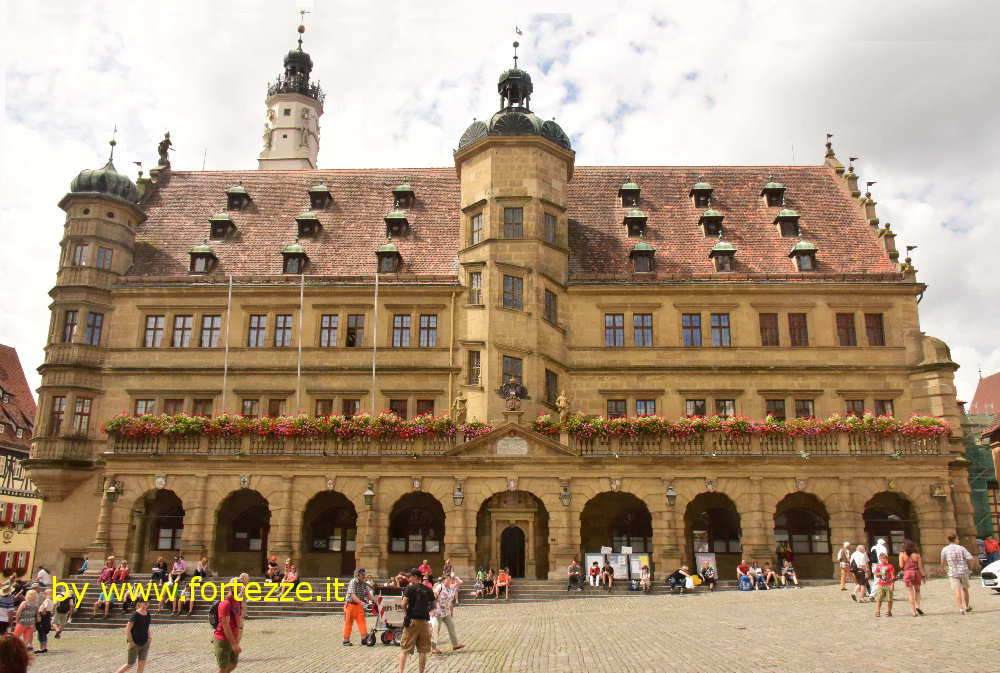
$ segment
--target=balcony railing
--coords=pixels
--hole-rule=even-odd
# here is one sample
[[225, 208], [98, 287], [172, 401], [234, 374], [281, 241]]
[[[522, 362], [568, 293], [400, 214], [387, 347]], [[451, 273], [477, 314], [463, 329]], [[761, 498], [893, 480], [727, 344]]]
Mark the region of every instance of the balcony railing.
[[268, 86], [268, 97], [282, 93], [294, 93], [303, 95], [315, 99], [322, 105], [325, 99], [325, 95], [321, 88], [318, 84], [310, 84], [306, 76], [300, 76], [288, 78], [283, 76], [279, 76], [276, 81]]
[[461, 435], [451, 438], [446, 437], [390, 438], [375, 439], [364, 437], [348, 439], [300, 437], [292, 438], [276, 438], [253, 435], [234, 437], [182, 436], [165, 436], [135, 438], [114, 437], [109, 440], [109, 450], [118, 455], [175, 455], [179, 454], [275, 456], [289, 455], [308, 456], [438, 456], [445, 454], [465, 440]]
[[38, 460], [56, 460], [89, 461], [93, 459], [93, 447], [84, 439], [72, 439], [61, 438], [57, 439], [39, 439], [33, 444], [28, 458]]

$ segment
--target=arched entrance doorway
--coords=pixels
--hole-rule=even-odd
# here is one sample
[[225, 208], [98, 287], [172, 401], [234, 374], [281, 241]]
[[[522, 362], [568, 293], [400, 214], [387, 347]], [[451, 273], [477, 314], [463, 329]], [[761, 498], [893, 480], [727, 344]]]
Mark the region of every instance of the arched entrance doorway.
[[137, 502], [133, 512], [134, 527], [131, 534], [133, 542], [130, 548], [129, 559], [133, 568], [144, 569], [152, 565], [159, 556], [163, 556], [168, 562], [172, 562], [175, 555], [182, 550], [182, 536], [184, 525], [184, 510], [180, 498], [171, 490], [159, 489], [146, 492]]
[[906, 497], [898, 493], [885, 491], [877, 494], [866, 503], [863, 515], [869, 550], [879, 538], [884, 539], [888, 545], [890, 560], [898, 557], [898, 553], [902, 551], [904, 540], [909, 539], [919, 544], [919, 530], [917, 520], [911, 504]]
[[477, 515], [476, 567], [491, 568], [510, 567], [512, 577], [547, 578], [549, 568], [548, 543], [548, 512], [541, 500], [532, 494], [524, 491], [508, 491], [494, 494], [483, 502]]
[[390, 512], [389, 567], [390, 573], [394, 574], [400, 570], [418, 567], [426, 559], [436, 574], [443, 568], [444, 553], [445, 515], [441, 503], [431, 495], [421, 492], [411, 492], [398, 499]]
[[299, 567], [299, 576], [332, 577], [350, 577], [355, 569], [357, 514], [354, 506], [348, 498], [339, 492], [328, 491], [316, 494], [307, 504], [302, 521], [302, 546]]
[[252, 575], [263, 574], [265, 566], [269, 531], [270, 512], [267, 500], [259, 492], [249, 489], [242, 489], [232, 493], [224, 499], [217, 510], [216, 525], [215, 553], [217, 569], [222, 574], [235, 574], [241, 572], [247, 572]]
[[[581, 549], [582, 556], [580, 560], [585, 566], [590, 565], [587, 560], [588, 555], [599, 554], [602, 547], [612, 547], [614, 554], [619, 554], [622, 547], [631, 547], [634, 560], [638, 559], [656, 572], [652, 562], [652, 517], [644, 502], [633, 494], [617, 492], [604, 492], [593, 497], [585, 505], [580, 515]], [[626, 568], [617, 568], [616, 579], [621, 572]], [[658, 569], [661, 575], [664, 569]]]
[[712, 553], [716, 555], [717, 570], [721, 578], [730, 578], [735, 576], [735, 569], [742, 551], [740, 517], [736, 507], [732, 500], [722, 493], [702, 493], [694, 498], [687, 507], [685, 513], [685, 539], [689, 542], [686, 546], [685, 556], [687, 564], [694, 569], [696, 553]]
[[800, 492], [787, 495], [777, 505], [774, 518], [775, 525], [776, 555], [780, 567], [786, 548], [791, 550], [797, 575], [801, 578], [830, 578], [833, 573], [833, 564], [830, 541], [829, 517], [824, 504], [814, 495]]
[[509, 526], [501, 533], [500, 542], [501, 549], [500, 554], [500, 566], [509, 569], [512, 577], [523, 577], [525, 573], [525, 533], [519, 526]]

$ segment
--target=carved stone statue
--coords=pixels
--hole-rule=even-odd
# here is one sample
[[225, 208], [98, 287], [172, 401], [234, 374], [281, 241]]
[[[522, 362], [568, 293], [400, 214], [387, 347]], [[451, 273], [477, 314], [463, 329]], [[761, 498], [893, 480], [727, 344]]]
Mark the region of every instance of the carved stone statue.
[[159, 166], [170, 167], [170, 162], [168, 152], [172, 150], [172, 143], [170, 139], [170, 133], [166, 132], [163, 140], [159, 143], [158, 148], [159, 159], [158, 164]]
[[271, 149], [272, 143], [272, 139], [273, 129], [268, 128], [263, 135], [264, 145], [264, 149], [267, 150]]
[[465, 425], [467, 418], [467, 402], [463, 393], [459, 391], [453, 402], [451, 413], [455, 422], [460, 425]]
[[556, 406], [558, 410], [560, 423], [565, 423], [569, 414], [569, 404], [564, 389], [557, 398], [556, 401]]
[[516, 411], [520, 410], [521, 404], [521, 399], [527, 396], [527, 391], [525, 387], [517, 382], [512, 376], [508, 382], [500, 387], [498, 392], [505, 401], [505, 406], [508, 411]]

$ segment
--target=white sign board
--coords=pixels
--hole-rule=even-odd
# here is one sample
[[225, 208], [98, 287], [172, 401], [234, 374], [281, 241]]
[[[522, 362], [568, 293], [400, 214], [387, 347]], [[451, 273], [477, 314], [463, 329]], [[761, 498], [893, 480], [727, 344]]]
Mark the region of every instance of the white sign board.
[[623, 546], [621, 549], [621, 553], [627, 555], [631, 555], [632, 553], [632, 549], [631, 547]]
[[612, 547], [602, 546], [601, 548], [601, 552], [599, 552], [603, 555], [607, 555], [613, 553], [613, 549]]
[[495, 445], [495, 451], [497, 455], [528, 455], [528, 444], [527, 440], [521, 437], [505, 437], [498, 440]]

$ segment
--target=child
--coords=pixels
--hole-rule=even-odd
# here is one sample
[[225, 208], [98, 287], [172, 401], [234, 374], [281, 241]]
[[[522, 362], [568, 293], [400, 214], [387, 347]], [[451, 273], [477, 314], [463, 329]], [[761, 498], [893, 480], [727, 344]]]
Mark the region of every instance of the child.
[[474, 599], [480, 599], [484, 598], [484, 579], [477, 576], [476, 582], [474, 586], [475, 590]]
[[127, 654], [127, 663], [119, 668], [117, 673], [124, 673], [138, 662], [137, 672], [142, 673], [146, 664], [151, 636], [149, 632], [151, 617], [148, 613], [148, 602], [140, 598], [137, 602], [135, 611], [130, 617], [125, 629], [128, 647]]
[[589, 576], [590, 586], [594, 587], [598, 587], [601, 571], [598, 561], [594, 561], [589, 571]]
[[896, 575], [894, 567], [889, 563], [887, 554], [879, 553], [879, 564], [875, 567], [874, 575], [877, 581], [877, 596], [876, 617], [881, 616], [881, 607], [884, 600], [887, 601], [888, 605], [886, 616], [892, 617], [893, 589]]
[[785, 559], [781, 580], [782, 586], [787, 586], [789, 579], [797, 588], [799, 585], [797, 574], [791, 561]]
[[640, 578], [640, 584], [642, 591], [648, 593], [651, 589], [651, 578], [650, 571], [648, 566], [642, 566]]

